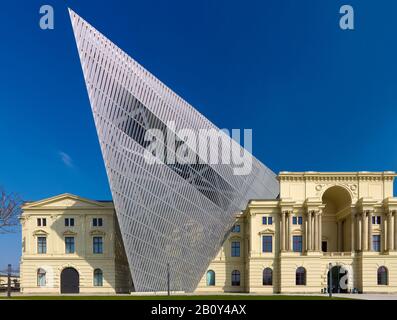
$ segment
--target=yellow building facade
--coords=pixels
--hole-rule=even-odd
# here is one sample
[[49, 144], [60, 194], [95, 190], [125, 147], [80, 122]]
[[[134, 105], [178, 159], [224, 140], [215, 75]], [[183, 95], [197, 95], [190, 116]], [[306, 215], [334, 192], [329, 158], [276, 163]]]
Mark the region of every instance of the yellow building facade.
[[[228, 292], [239, 292], [268, 294], [279, 293], [321, 293], [331, 289], [335, 292], [364, 292], [397, 293], [397, 198], [393, 198], [393, 184], [395, 172], [281, 172], [278, 177], [280, 184], [280, 194], [277, 199], [269, 200], [254, 199], [249, 202], [245, 210], [236, 214], [236, 222], [226, 239], [219, 253], [213, 260], [202, 278], [196, 291], [217, 293]], [[23, 243], [21, 263], [21, 289], [23, 293], [67, 293], [76, 289], [75, 282], [78, 273], [78, 293], [110, 293], [127, 292], [133, 287], [114, 209], [112, 202], [94, 201], [67, 194], [39, 201], [25, 204], [21, 218]]]
[[65, 194], [40, 201], [24, 204], [23, 213], [20, 219], [22, 227], [22, 254], [20, 266], [21, 292], [38, 294], [51, 293], [113, 293], [130, 292], [131, 286], [128, 264], [120, 234], [114, 209], [112, 202], [93, 201], [69, 194]]
[[237, 218], [236, 224], [218, 255], [210, 265], [197, 290], [203, 292], [295, 293], [320, 293], [332, 288], [332, 292], [397, 292], [397, 198], [393, 198], [393, 188], [394, 172], [341, 172], [337, 173], [299, 172], [281, 172], [278, 177], [280, 182], [280, 194], [277, 200], [251, 200], [244, 211]]

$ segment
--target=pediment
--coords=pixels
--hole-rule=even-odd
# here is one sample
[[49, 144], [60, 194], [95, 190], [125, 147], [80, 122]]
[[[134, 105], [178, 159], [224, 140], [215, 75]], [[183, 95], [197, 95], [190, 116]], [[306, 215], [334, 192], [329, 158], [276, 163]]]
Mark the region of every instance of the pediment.
[[104, 231], [95, 229], [96, 230], [92, 230], [90, 233], [91, 236], [104, 236], [106, 233]]
[[73, 236], [77, 235], [77, 233], [71, 230], [67, 230], [63, 232], [63, 235], [66, 236]]
[[259, 232], [259, 235], [266, 234], [274, 234], [275, 232], [273, 229], [267, 228], [262, 230]]
[[46, 209], [67, 208], [76, 209], [82, 208], [86, 209], [105, 208], [110, 206], [103, 203], [99, 202], [80, 197], [70, 194], [63, 194], [57, 196], [26, 204], [23, 209]]
[[35, 230], [33, 233], [34, 236], [47, 236], [48, 234], [49, 233], [41, 229], [37, 229], [39, 230]]

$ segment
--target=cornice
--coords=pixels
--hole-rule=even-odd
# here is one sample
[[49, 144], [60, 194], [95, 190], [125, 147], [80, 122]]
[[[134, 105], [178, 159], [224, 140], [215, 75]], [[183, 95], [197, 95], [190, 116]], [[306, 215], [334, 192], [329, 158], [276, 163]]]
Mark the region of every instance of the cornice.
[[280, 172], [278, 176], [278, 181], [298, 181], [305, 182], [303, 181], [326, 182], [342, 182], [365, 181], [392, 181], [396, 177], [396, 173], [394, 171], [374, 172], [368, 172], [364, 171], [360, 172], [314, 172], [310, 171], [306, 172], [284, 172]]

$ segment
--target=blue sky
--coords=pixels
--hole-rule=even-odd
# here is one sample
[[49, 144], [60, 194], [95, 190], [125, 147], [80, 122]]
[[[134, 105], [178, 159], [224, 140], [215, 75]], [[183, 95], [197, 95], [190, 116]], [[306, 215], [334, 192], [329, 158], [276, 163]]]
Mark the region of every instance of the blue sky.
[[[0, 185], [10, 191], [19, 192], [25, 200], [36, 200], [66, 192], [96, 199], [111, 199], [110, 193], [67, 10], [69, 6], [152, 72], [221, 128], [253, 128], [253, 153], [274, 171], [324, 171], [397, 170], [397, 148], [395, 144], [397, 105], [397, 18], [397, 1], [282, 0], [252, 1], [211, 0], [129, 1], [74, 1], [16, 0], [2, 3], [0, 26], [2, 45], [0, 52], [1, 87], [0, 94], [0, 136], [2, 144], [0, 162]], [[8, 263], [18, 264], [20, 254], [20, 234], [0, 236], [0, 271]], [[355, 8], [355, 31], [342, 31], [339, 27], [339, 7], [347, 3]], [[44, 4], [53, 5], [55, 12], [55, 30], [45, 32], [39, 28], [39, 7]]]

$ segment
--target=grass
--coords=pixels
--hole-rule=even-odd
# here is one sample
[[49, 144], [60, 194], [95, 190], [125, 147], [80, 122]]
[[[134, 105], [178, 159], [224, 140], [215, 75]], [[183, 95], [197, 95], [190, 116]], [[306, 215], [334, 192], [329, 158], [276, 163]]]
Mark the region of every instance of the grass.
[[[351, 300], [353, 299], [336, 297], [330, 298], [328, 296], [324, 296], [282, 295], [207, 295], [182, 295], [160, 296], [130, 296], [122, 295], [100, 296], [88, 296], [76, 295], [72, 296], [66, 295], [40, 296], [18, 295], [10, 298], [14, 300]], [[5, 297], [0, 297], [0, 299], [8, 299]]]

